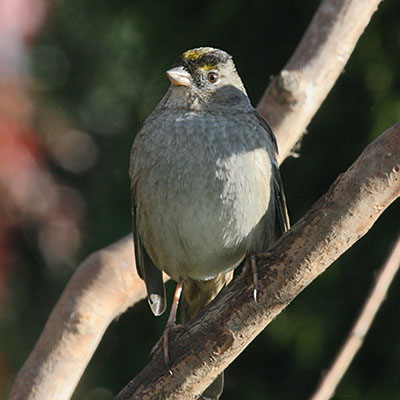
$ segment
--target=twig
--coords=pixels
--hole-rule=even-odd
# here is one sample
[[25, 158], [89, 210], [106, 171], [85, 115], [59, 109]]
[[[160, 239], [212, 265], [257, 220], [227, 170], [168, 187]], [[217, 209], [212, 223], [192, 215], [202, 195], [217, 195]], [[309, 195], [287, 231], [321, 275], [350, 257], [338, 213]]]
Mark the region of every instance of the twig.
[[370, 294], [367, 299], [361, 312], [347, 339], [328, 372], [323, 378], [319, 386], [310, 400], [327, 400], [332, 397], [340, 381], [349, 367], [353, 359], [363, 343], [365, 337], [374, 319], [376, 314], [386, 297], [389, 287], [393, 280], [400, 266], [400, 237], [399, 237], [389, 257], [383, 266], [374, 286]]

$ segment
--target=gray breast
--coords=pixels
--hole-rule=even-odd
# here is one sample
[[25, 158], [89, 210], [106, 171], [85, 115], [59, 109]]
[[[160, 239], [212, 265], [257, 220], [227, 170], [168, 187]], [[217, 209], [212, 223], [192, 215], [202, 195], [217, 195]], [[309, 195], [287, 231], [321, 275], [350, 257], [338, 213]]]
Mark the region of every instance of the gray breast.
[[237, 114], [226, 117], [220, 113], [186, 113], [184, 118], [180, 113], [164, 111], [149, 117], [135, 141], [133, 152], [132, 176], [137, 205], [137, 224], [145, 247], [156, 265], [177, 280], [180, 276], [195, 279], [210, 279], [218, 273], [225, 272], [237, 266], [248, 252], [265, 250], [271, 238], [274, 218], [273, 202], [271, 198], [271, 158], [272, 146], [264, 130], [250, 114]]

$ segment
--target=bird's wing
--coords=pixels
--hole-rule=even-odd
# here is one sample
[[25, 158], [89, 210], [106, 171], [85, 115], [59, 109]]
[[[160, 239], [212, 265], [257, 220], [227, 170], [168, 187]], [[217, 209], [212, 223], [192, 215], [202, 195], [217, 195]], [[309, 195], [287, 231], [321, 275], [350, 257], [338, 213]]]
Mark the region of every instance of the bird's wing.
[[165, 286], [163, 281], [162, 272], [156, 267], [145, 249], [138, 229], [136, 216], [137, 212], [137, 207], [135, 199], [134, 189], [133, 187], [132, 198], [132, 228], [135, 253], [136, 265], [139, 276], [145, 281], [147, 292], [149, 305], [154, 315], [159, 316], [166, 310], [166, 301]]
[[278, 148], [276, 138], [270, 126], [266, 120], [256, 111], [255, 112], [256, 116], [261, 125], [267, 133], [274, 147], [274, 156], [272, 162], [272, 167], [275, 203], [279, 225], [281, 232], [284, 233], [290, 229], [290, 222], [287, 207], [286, 199], [282, 182], [276, 157], [278, 153]]
[[279, 222], [281, 233], [287, 232], [290, 228], [290, 222], [284, 190], [278, 166], [276, 162], [273, 162], [273, 171], [274, 169], [273, 178], [274, 185], [275, 205], [277, 210], [277, 214]]

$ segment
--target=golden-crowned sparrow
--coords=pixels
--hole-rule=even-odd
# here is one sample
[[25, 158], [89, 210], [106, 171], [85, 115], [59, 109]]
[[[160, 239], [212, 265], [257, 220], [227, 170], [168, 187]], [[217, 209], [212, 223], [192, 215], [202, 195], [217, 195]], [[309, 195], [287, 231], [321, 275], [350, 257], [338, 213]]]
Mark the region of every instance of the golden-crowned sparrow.
[[[274, 136], [268, 124], [252, 106], [230, 55], [218, 49], [204, 47], [187, 51], [177, 60], [173, 68], [166, 72], [171, 84], [166, 94], [138, 132], [132, 148], [130, 171], [132, 194], [133, 233], [137, 266], [139, 274], [146, 284], [150, 307], [155, 315], [161, 315], [166, 309], [165, 291], [161, 270], [178, 282], [171, 312], [164, 335], [164, 354], [168, 364], [168, 334], [175, 321], [176, 311], [182, 286], [184, 286], [185, 315], [191, 318], [207, 305], [232, 278], [232, 272], [247, 256], [267, 250], [273, 239], [276, 218], [282, 231], [287, 231], [289, 223], [284, 194], [276, 160], [277, 146]], [[203, 398], [218, 399], [222, 390], [222, 376], [203, 394]]]

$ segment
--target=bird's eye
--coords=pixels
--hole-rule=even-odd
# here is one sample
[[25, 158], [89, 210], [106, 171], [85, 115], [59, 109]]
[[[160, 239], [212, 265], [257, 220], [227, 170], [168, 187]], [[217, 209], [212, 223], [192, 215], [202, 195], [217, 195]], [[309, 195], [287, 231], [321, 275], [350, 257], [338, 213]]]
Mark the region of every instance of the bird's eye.
[[213, 72], [209, 72], [207, 76], [209, 81], [209, 82], [214, 83], [218, 82], [219, 76], [217, 73]]

